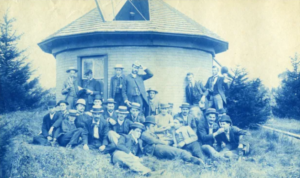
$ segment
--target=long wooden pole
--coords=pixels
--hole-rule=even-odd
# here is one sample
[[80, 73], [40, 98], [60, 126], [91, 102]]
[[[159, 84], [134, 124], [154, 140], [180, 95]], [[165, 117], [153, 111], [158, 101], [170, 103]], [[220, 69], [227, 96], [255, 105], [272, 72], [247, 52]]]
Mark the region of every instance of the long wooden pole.
[[102, 13], [99, 5], [97, 0], [95, 0], [95, 2], [97, 6], [100, 16], [103, 22], [105, 22], [105, 20]]

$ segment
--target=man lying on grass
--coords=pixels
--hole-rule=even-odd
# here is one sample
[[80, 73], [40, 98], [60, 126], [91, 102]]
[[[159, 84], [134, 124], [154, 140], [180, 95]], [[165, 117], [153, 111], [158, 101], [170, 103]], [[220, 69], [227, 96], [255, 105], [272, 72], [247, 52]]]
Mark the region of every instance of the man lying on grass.
[[198, 165], [203, 164], [203, 161], [200, 159], [191, 155], [188, 151], [184, 150], [174, 147], [168, 145], [169, 141], [160, 139], [155, 133], [156, 126], [155, 117], [153, 116], [147, 116], [145, 121], [144, 123], [146, 127], [146, 131], [144, 131], [141, 137], [144, 143], [144, 154], [148, 155], [155, 156], [160, 159], [174, 159], [177, 157], [187, 162], [190, 162]]
[[141, 134], [144, 129], [144, 125], [140, 123], [136, 122], [135, 122], [131, 124], [131, 130], [129, 134], [127, 135], [121, 135], [119, 139], [117, 144], [116, 149], [112, 154], [112, 160], [113, 164], [118, 164], [127, 166], [130, 169], [142, 175], [149, 176], [161, 175], [164, 171], [160, 171], [154, 172], [149, 168], [145, 166], [141, 163], [142, 159], [138, 157], [142, 155], [142, 141], [140, 138]]

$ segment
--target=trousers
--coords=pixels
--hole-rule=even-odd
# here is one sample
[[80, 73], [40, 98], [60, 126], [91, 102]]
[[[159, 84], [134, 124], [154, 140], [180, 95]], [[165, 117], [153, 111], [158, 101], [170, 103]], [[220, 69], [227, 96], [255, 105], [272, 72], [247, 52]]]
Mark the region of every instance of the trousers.
[[200, 160], [193, 156], [192, 155], [192, 154], [185, 150], [184, 150], [170, 146], [166, 145], [156, 145], [154, 151], [153, 155], [160, 159], [173, 159], [177, 157], [178, 157], [184, 161], [189, 162], [196, 164], [201, 164]]
[[120, 137], [120, 135], [114, 131], [112, 130], [111, 129], [108, 133], [108, 141], [109, 139], [110, 143], [114, 143], [116, 146], [118, 144], [118, 140]]
[[202, 159], [204, 158], [201, 146], [199, 142], [197, 141], [195, 141], [191, 143], [186, 145], [181, 149], [183, 149], [189, 152], [194, 156], [198, 158]]
[[223, 100], [220, 94], [218, 94], [213, 96], [212, 95], [212, 99], [213, 100], [209, 101], [209, 108], [210, 108], [214, 107], [218, 112], [221, 108], [222, 110], [224, 106], [223, 105]]
[[120, 93], [116, 93], [114, 99], [115, 103], [116, 101], [115, 108], [117, 110], [119, 106], [124, 106], [125, 105], [124, 102], [121, 91]]
[[35, 136], [33, 139], [33, 144], [36, 144], [46, 146], [50, 146], [51, 145], [47, 138], [42, 135], [37, 135], [39, 136]]
[[112, 163], [113, 161], [113, 164], [119, 163], [120, 165], [124, 165], [128, 167], [132, 170], [139, 173], [143, 174], [143, 175], [148, 173], [151, 172], [151, 169], [148, 168], [143, 165], [142, 164], [139, 159], [134, 158], [130, 155], [122, 151], [117, 150], [117, 151], [114, 152], [112, 156], [113, 156]]
[[204, 152], [210, 157], [214, 159], [225, 158], [233, 159], [238, 158], [238, 151], [237, 149], [233, 150], [229, 150], [223, 149], [223, 150], [219, 152], [215, 150], [212, 146], [208, 145], [203, 145], [202, 148], [203, 152]]
[[61, 146], [65, 146], [69, 144], [70, 145], [75, 145], [79, 144], [79, 137], [81, 137], [83, 132], [85, 131], [81, 128], [79, 128], [74, 130], [73, 130], [69, 132], [62, 134], [64, 135], [59, 136], [57, 142], [58, 140], [58, 142]]

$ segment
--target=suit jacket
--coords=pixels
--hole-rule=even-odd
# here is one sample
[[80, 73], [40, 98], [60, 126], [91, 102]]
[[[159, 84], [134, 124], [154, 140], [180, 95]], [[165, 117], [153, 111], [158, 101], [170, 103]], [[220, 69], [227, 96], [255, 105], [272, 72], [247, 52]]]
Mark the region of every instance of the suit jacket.
[[194, 86], [192, 87], [189, 86], [189, 83], [186, 87], [185, 90], [187, 102], [191, 105], [197, 104], [198, 105], [200, 101], [202, 96], [205, 92], [206, 90], [203, 85], [202, 82], [195, 82]]
[[[101, 145], [98, 146], [104, 145], [108, 145], [108, 136], [109, 126], [105, 119], [101, 116], [98, 127], [99, 139]], [[88, 137], [88, 143], [91, 144], [96, 144], [96, 138], [94, 138], [94, 128], [93, 119], [91, 118], [87, 121]]]
[[[119, 86], [118, 85], [118, 78], [117, 76], [113, 76], [110, 81], [110, 96], [111, 98], [115, 98], [115, 95], [117, 90]], [[123, 81], [125, 78], [124, 74], [123, 76], [122, 74], [120, 77], [120, 84], [123, 85]], [[120, 90], [120, 91], [122, 95], [122, 90], [123, 86], [122, 87]]]
[[141, 75], [137, 74], [135, 79], [132, 75], [133, 74], [128, 74], [125, 78], [123, 82], [123, 86], [122, 95], [125, 102], [127, 100], [132, 101], [133, 96], [137, 95], [136, 91], [137, 87], [140, 93], [140, 94], [144, 100], [148, 103], [145, 89], [144, 80], [146, 80], [152, 78], [153, 76], [152, 72], [148, 69], [145, 70], [146, 74], [145, 75]]
[[117, 121], [118, 115], [116, 111], [114, 109], [112, 116], [110, 116], [106, 108], [103, 113], [103, 116], [106, 121], [108, 121], [108, 118], [111, 118], [115, 120], [116, 121]]
[[61, 113], [60, 112], [56, 112], [53, 117], [51, 121], [50, 117], [50, 113], [46, 114], [43, 118], [42, 129], [42, 135], [45, 137], [49, 136], [48, 135], [48, 133], [51, 127], [54, 126], [52, 127], [56, 128], [59, 126], [55, 126], [54, 123], [58, 120], [60, 119], [61, 115]]
[[143, 141], [144, 153], [147, 155], [153, 155], [154, 151], [156, 145], [165, 145], [165, 143], [158, 139], [160, 138], [154, 133], [152, 133], [148, 130], [147, 130], [142, 133], [141, 138]]
[[134, 118], [137, 120], [133, 120], [133, 117], [131, 113], [128, 114], [126, 118], [132, 121], [132, 122], [136, 122], [143, 123], [145, 122], [145, 115], [144, 117], [143, 113], [140, 112], [137, 117], [138, 118]]
[[240, 129], [239, 128], [235, 126], [231, 126], [229, 130], [229, 141], [225, 133], [222, 133], [216, 136], [217, 145], [217, 149], [220, 150], [221, 150], [221, 145], [223, 141], [226, 145], [226, 148], [229, 150], [233, 150], [237, 148], [240, 142], [242, 144], [247, 144], [247, 143], [244, 139], [240, 139], [240, 136], [245, 135], [249, 135], [249, 133], [247, 131]]
[[148, 96], [147, 98], [149, 106], [147, 107], [145, 112], [146, 114], [146, 116], [153, 115], [157, 115], [158, 113], [160, 103], [157, 98], [155, 98], [152, 100], [148, 99], [150, 98]]
[[[201, 141], [203, 145], [205, 144], [213, 146], [215, 140], [213, 136], [213, 134], [209, 134], [209, 127], [206, 117], [205, 119], [201, 119], [198, 124], [198, 128], [197, 131], [199, 140]], [[214, 123], [213, 128], [213, 133], [217, 131], [219, 127], [217, 123]]]
[[85, 95], [85, 99], [88, 105], [89, 104], [93, 104], [95, 96], [96, 94], [97, 96], [97, 94], [101, 96], [102, 99], [103, 95], [103, 82], [100, 81], [100, 82], [96, 80], [94, 78], [91, 80], [84, 80], [83, 83], [83, 88], [87, 89], [92, 91], [94, 93], [91, 95]]
[[[217, 84], [217, 90], [220, 95], [221, 95], [222, 99], [224, 102], [225, 104], [226, 102], [225, 90], [229, 89], [230, 85], [231, 84], [224, 83], [224, 77], [220, 76], [219, 75], [215, 84], [216, 86]], [[212, 88], [213, 82], [213, 76], [209, 77], [205, 86], [206, 90], [207, 89], [205, 93], [203, 94], [206, 96], [210, 94], [209, 90], [214, 89]]]
[[116, 149], [124, 152], [128, 154], [131, 152], [134, 155], [138, 156], [142, 156], [143, 152], [143, 149], [142, 144], [143, 144], [141, 139], [138, 139], [138, 143], [135, 141], [131, 134], [127, 135], [121, 135], [118, 141], [118, 144], [116, 145]]
[[[122, 126], [120, 126], [118, 122], [114, 125], [112, 126], [111, 126], [113, 131], [114, 131], [119, 134], [128, 134], [131, 129], [130, 128], [131, 123], [132, 125], [132, 121], [128, 119], [125, 118], [124, 122], [123, 122]], [[119, 127], [123, 127], [124, 132], [122, 133], [118, 133], [117, 130], [118, 126]]]
[[74, 79], [72, 85], [71, 83], [71, 88], [67, 89], [69, 85], [69, 78], [64, 82], [62, 92], [60, 92], [64, 95], [66, 95], [66, 98], [65, 99], [66, 101], [69, 96], [73, 97], [77, 97], [78, 91], [78, 84], [76, 79]]
[[177, 117], [183, 118], [181, 119], [184, 120], [184, 126], [189, 126], [193, 129], [196, 134], [197, 132], [196, 118], [195, 118], [190, 114], [188, 114], [187, 118], [187, 122], [185, 121], [183, 116], [181, 112], [177, 114], [174, 116], [174, 118]]

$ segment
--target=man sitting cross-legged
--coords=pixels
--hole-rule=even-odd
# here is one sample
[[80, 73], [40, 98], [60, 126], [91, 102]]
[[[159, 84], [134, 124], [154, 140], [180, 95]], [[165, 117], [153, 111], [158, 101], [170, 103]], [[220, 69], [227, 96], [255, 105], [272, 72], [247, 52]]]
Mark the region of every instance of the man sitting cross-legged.
[[53, 138], [53, 131], [55, 127], [54, 124], [56, 121], [60, 119], [61, 115], [61, 113], [57, 111], [55, 107], [56, 103], [54, 101], [50, 101], [48, 104], [48, 111], [50, 112], [43, 117], [42, 129], [42, 133], [39, 135], [34, 137], [33, 139], [33, 143], [36, 144], [47, 146], [50, 146]]
[[139, 103], [132, 102], [131, 105], [130, 112], [127, 116], [127, 119], [131, 120], [132, 122], [136, 122], [143, 123], [145, 120], [144, 114], [141, 112], [141, 108]]
[[145, 121], [144, 124], [146, 127], [146, 131], [143, 132], [141, 138], [143, 140], [144, 152], [147, 155], [155, 156], [160, 159], [174, 159], [179, 156], [182, 160], [196, 164], [203, 164], [203, 161], [200, 159], [191, 155], [188, 151], [177, 148], [170, 146], [169, 146], [167, 141], [161, 140], [159, 138], [155, 133], [156, 124], [154, 116], [147, 116]]
[[[217, 149], [222, 156], [227, 158], [234, 159], [243, 154], [245, 154], [249, 152], [249, 144], [245, 141], [244, 137], [250, 135], [250, 133], [235, 126], [232, 126], [232, 122], [229, 116], [227, 115], [222, 115], [219, 119], [219, 123], [220, 127], [224, 129], [224, 132], [216, 136], [217, 145]], [[216, 152], [212, 152], [211, 154], [216, 154]], [[240, 155], [239, 152], [243, 153]]]
[[128, 134], [130, 130], [130, 125], [132, 122], [131, 120], [127, 119], [125, 119], [129, 112], [127, 111], [127, 107], [125, 106], [119, 106], [118, 110], [116, 112], [118, 113], [118, 117], [115, 125], [113, 125], [110, 123], [112, 129], [108, 132], [108, 136], [109, 142], [114, 144], [117, 145], [118, 141], [118, 140], [122, 134]]
[[75, 125], [75, 120], [78, 115], [76, 110], [69, 110], [69, 111], [65, 119], [63, 119], [59, 128], [55, 131], [54, 136], [57, 140], [59, 144], [59, 145], [64, 146], [67, 148], [72, 148], [72, 146], [76, 146], [81, 143], [79, 138], [81, 137], [83, 141], [83, 143], [87, 143], [87, 134], [88, 134], [86, 130], [82, 128], [77, 128], [76, 123]]
[[99, 149], [100, 151], [104, 151], [106, 147], [107, 144], [108, 146], [107, 134], [108, 136], [109, 126], [108, 124], [102, 116], [103, 110], [100, 106], [94, 106], [92, 112], [93, 116], [86, 122], [88, 133], [88, 139], [89, 147], [96, 149]]
[[116, 149], [112, 154], [112, 160], [113, 164], [119, 163], [118, 164], [127, 166], [132, 170], [142, 175], [151, 176], [156, 176], [160, 175], [164, 172], [162, 171], [152, 172], [150, 168], [144, 166], [141, 162], [141, 158], [138, 157], [142, 155], [142, 141], [140, 138], [141, 134], [144, 129], [144, 125], [140, 123], [136, 122], [131, 124], [131, 129], [130, 134], [120, 136]]
[[191, 128], [190, 126], [184, 126], [184, 121], [179, 117], [175, 117], [174, 120], [174, 126], [175, 132], [174, 137], [174, 147], [177, 147], [185, 150], [189, 152], [194, 156], [203, 160], [204, 156], [203, 155], [201, 146], [199, 142], [198, 143], [198, 138], [196, 134]]

